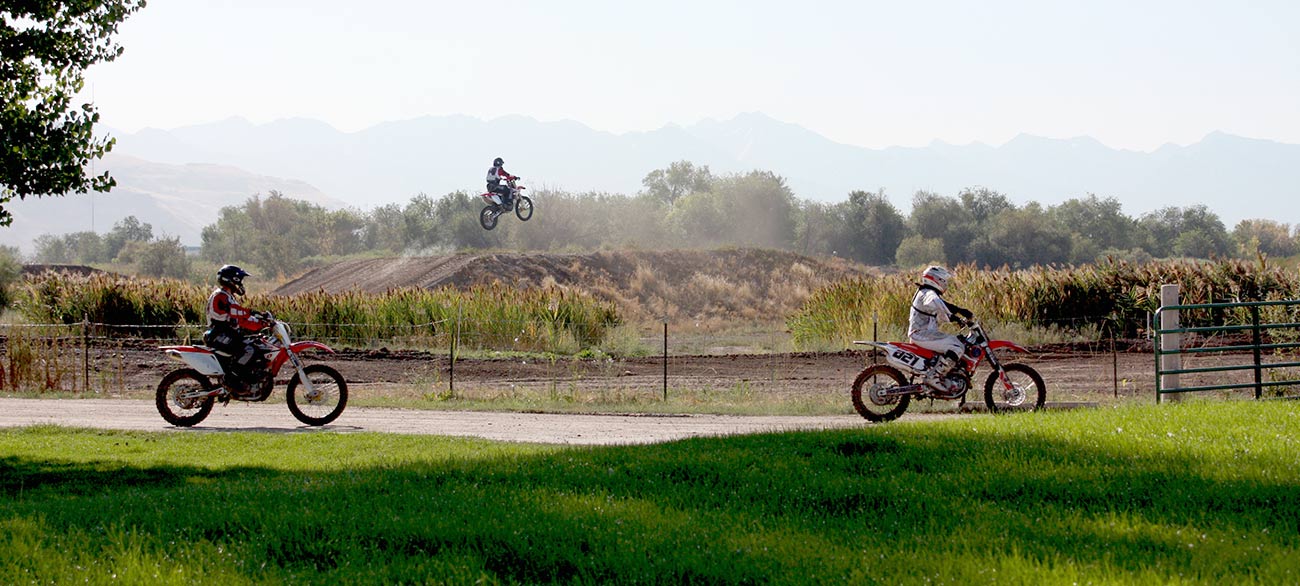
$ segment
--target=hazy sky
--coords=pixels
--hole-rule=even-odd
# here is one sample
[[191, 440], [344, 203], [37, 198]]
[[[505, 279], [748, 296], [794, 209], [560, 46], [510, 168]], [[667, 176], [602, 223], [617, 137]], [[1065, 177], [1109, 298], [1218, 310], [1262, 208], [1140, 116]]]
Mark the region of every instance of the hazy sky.
[[1089, 135], [1112, 147], [1151, 150], [1165, 143], [1189, 144], [1213, 130], [1300, 144], [1300, 1], [877, 1], [659, 0], [640, 2], [558, 0], [474, 2], [370, 0], [152, 0], [121, 27], [118, 38], [127, 51], [118, 61], [91, 68], [85, 94], [94, 96], [106, 125], [130, 132], [145, 127], [169, 128], [239, 116], [260, 123], [287, 117], [314, 117], [349, 132], [381, 122], [430, 115], [463, 114], [486, 119], [516, 113], [544, 120], [572, 119], [596, 129], [620, 133], [759, 111], [849, 144], [871, 147], [980, 141], [998, 146], [1021, 132], [1059, 138]]

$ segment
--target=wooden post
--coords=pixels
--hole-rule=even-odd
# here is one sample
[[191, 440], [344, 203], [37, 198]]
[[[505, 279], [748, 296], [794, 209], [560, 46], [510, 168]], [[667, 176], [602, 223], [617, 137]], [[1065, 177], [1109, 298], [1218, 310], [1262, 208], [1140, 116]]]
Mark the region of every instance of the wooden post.
[[460, 330], [461, 307], [458, 301], [456, 319], [453, 325], [451, 340], [449, 346], [449, 396], [455, 398], [454, 379], [454, 368], [458, 346]]
[[665, 317], [663, 324], [663, 347], [662, 360], [663, 382], [663, 399], [665, 403], [668, 399], [668, 324]]
[[[1167, 352], [1171, 349], [1176, 350], [1172, 354], [1162, 354], [1160, 358], [1160, 367], [1162, 372], [1182, 369], [1181, 354], [1176, 352], [1181, 347], [1181, 334], [1176, 332], [1161, 334], [1160, 345], [1162, 352]], [[1161, 286], [1160, 295], [1160, 302], [1162, 307], [1179, 305], [1180, 289], [1179, 284], [1166, 284]], [[1161, 311], [1157, 318], [1161, 331], [1180, 328], [1180, 316], [1178, 310]], [[1161, 374], [1161, 390], [1180, 389], [1180, 375], [1177, 373]], [[1157, 398], [1159, 402], [1177, 402], [1182, 400], [1181, 393], [1160, 393]]]
[[83, 392], [89, 394], [90, 390], [89, 369], [89, 334], [88, 336], [89, 325], [88, 316], [83, 316], [82, 331], [83, 353], [83, 382], [84, 380]]

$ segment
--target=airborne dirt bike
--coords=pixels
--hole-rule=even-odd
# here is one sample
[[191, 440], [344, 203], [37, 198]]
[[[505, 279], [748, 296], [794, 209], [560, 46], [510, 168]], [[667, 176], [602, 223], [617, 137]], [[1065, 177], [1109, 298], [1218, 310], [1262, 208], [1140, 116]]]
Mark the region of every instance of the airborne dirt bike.
[[522, 221], [528, 221], [533, 216], [533, 203], [530, 198], [521, 194], [525, 187], [516, 185], [515, 178], [506, 180], [511, 192], [510, 202], [502, 202], [500, 194], [492, 192], [484, 193], [480, 195], [487, 203], [480, 213], [479, 220], [482, 227], [486, 230], [491, 230], [496, 227], [500, 216], [508, 212], [513, 208], [516, 216]]
[[1045, 384], [1040, 374], [1033, 368], [1023, 363], [1002, 363], [994, 354], [994, 350], [1009, 350], [1024, 353], [1029, 351], [1012, 341], [990, 340], [979, 322], [973, 319], [962, 323], [968, 331], [959, 337], [966, 347], [958, 363], [942, 381], [943, 390], [934, 389], [923, 382], [924, 373], [934, 363], [937, 353], [912, 343], [857, 341], [853, 343], [871, 346], [884, 355], [887, 363], [869, 366], [860, 373], [854, 382], [851, 393], [852, 402], [858, 413], [869, 421], [880, 422], [896, 419], [904, 413], [914, 397], [957, 401], [963, 405], [967, 392], [972, 386], [972, 376], [979, 365], [986, 359], [993, 370], [986, 379], [984, 387], [984, 400], [990, 412], [1040, 409], [1045, 402]]
[[263, 402], [271, 395], [277, 373], [288, 362], [296, 372], [286, 386], [287, 407], [296, 419], [307, 425], [320, 426], [334, 421], [343, 411], [347, 403], [348, 391], [345, 380], [334, 368], [321, 364], [304, 365], [298, 353], [310, 350], [333, 352], [328, 346], [314, 341], [291, 342], [288, 324], [263, 313], [269, 325], [257, 334], [257, 346], [268, 354], [268, 364], [260, 379], [249, 386], [248, 391], [241, 391], [228, 383], [223, 365], [226, 357], [219, 358], [215, 349], [205, 346], [166, 346], [159, 348], [170, 356], [186, 363], [188, 367], [173, 371], [163, 378], [156, 391], [156, 406], [163, 419], [174, 425], [184, 427], [196, 425], [208, 416], [217, 400], [226, 405], [231, 399], [248, 402]]

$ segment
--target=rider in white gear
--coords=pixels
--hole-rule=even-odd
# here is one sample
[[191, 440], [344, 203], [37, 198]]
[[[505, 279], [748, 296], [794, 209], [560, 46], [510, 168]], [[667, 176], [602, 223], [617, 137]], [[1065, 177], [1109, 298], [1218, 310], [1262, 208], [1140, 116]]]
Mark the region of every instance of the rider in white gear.
[[939, 325], [951, 321], [954, 315], [969, 320], [973, 314], [968, 310], [946, 301], [942, 297], [952, 276], [948, 270], [939, 266], [930, 266], [924, 271], [916, 293], [912, 301], [909, 319], [909, 338], [912, 343], [938, 353], [935, 364], [925, 373], [924, 383], [937, 390], [945, 391], [942, 380], [956, 364], [959, 356], [964, 350], [964, 344], [957, 336], [942, 332]]

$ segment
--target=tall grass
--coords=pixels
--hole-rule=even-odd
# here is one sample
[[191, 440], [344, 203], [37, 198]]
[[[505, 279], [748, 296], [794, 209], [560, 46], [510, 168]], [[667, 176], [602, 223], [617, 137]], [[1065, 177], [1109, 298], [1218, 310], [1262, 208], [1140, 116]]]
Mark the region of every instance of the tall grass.
[[1139, 584], [1294, 584], [1300, 576], [1300, 469], [1295, 407], [1277, 402], [1193, 403], [1007, 416], [971, 416], [943, 422], [899, 423], [853, 430], [694, 439], [658, 445], [590, 448], [544, 447], [459, 439], [368, 434], [146, 433], [66, 431], [48, 427], [0, 432], [0, 583], [404, 583]]
[[[515, 288], [493, 283], [461, 291], [450, 288], [430, 290], [412, 288], [391, 290], [381, 294], [312, 292], [290, 296], [254, 294], [243, 300], [247, 306], [273, 312], [278, 318], [293, 323], [296, 337], [346, 340], [361, 346], [410, 343], [446, 345], [459, 332], [466, 343], [487, 347], [507, 347], [517, 350], [552, 350], [563, 347], [575, 351], [599, 344], [621, 320], [612, 305], [582, 293], [556, 288]], [[132, 279], [103, 274], [86, 276], [47, 273], [32, 279], [17, 306], [28, 320], [39, 323], [76, 323], [86, 319], [93, 323], [118, 325], [112, 331], [134, 333], [131, 326], [206, 324], [205, 305], [210, 288], [170, 279]], [[156, 329], [141, 329], [157, 336]]]
[[[1300, 295], [1300, 277], [1293, 271], [1269, 266], [1262, 260], [1255, 262], [1237, 260], [1207, 261], [1169, 261], [1141, 264], [1113, 261], [1083, 267], [981, 270], [971, 266], [958, 266], [947, 298], [972, 310], [985, 321], [1021, 324], [1027, 327], [1101, 331], [1102, 327], [1121, 335], [1134, 335], [1146, 324], [1146, 316], [1158, 308], [1161, 284], [1180, 284], [1182, 304], [1295, 299]], [[873, 317], [895, 327], [906, 324], [911, 298], [916, 289], [914, 274], [897, 274], [870, 278], [843, 280], [814, 292], [801, 309], [786, 320], [796, 344], [802, 348], [829, 343], [842, 344], [871, 334]], [[1246, 323], [1249, 317], [1245, 311], [1201, 310], [1183, 313], [1181, 321], [1186, 327]], [[1273, 321], [1298, 321], [1299, 315], [1288, 315], [1284, 308], [1269, 308], [1265, 317]]]

